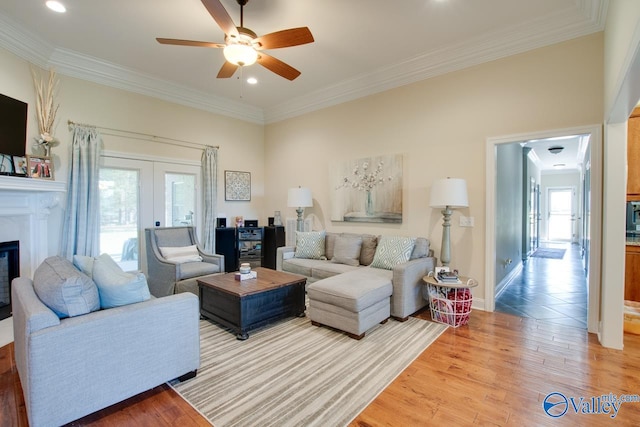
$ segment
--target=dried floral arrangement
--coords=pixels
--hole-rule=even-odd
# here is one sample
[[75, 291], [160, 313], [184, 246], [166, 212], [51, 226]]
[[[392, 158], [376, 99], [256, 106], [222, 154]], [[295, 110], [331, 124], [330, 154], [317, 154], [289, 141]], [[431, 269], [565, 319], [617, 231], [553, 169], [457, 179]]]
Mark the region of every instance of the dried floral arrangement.
[[43, 147], [47, 156], [50, 154], [50, 147], [57, 145], [58, 142], [52, 134], [54, 124], [59, 105], [55, 103], [58, 87], [58, 80], [54, 69], [49, 69], [48, 81], [38, 75], [32, 66], [31, 70], [36, 94], [36, 114], [38, 122], [40, 137], [36, 139], [38, 146]]
[[364, 162], [361, 167], [357, 165], [353, 170], [353, 178], [343, 177], [341, 185], [337, 188], [343, 187], [352, 188], [362, 191], [369, 192], [378, 185], [382, 185], [386, 181], [392, 181], [392, 176], [386, 177], [381, 176], [383, 170], [384, 162], [380, 160], [377, 164], [375, 169], [369, 169], [369, 162]]

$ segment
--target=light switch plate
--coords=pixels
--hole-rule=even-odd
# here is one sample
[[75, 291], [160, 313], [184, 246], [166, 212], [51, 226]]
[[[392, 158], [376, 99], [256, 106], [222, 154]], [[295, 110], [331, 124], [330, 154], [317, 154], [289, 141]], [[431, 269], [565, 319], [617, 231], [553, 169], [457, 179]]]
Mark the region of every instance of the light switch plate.
[[473, 227], [474, 225], [474, 217], [470, 217], [460, 216], [460, 221], [459, 223], [460, 227]]

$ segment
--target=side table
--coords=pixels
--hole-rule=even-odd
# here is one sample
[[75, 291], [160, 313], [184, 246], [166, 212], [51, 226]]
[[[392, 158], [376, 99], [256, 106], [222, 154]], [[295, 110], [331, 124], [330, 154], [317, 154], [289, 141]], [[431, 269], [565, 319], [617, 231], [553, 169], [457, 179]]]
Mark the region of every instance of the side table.
[[435, 277], [431, 276], [424, 276], [423, 281], [425, 285], [423, 288], [423, 296], [429, 303], [431, 315], [433, 321], [449, 325], [455, 328], [468, 323], [471, 311], [472, 301], [472, 294], [470, 289], [478, 285], [477, 280], [463, 276], [459, 276], [460, 284], [442, 283], [437, 281]]

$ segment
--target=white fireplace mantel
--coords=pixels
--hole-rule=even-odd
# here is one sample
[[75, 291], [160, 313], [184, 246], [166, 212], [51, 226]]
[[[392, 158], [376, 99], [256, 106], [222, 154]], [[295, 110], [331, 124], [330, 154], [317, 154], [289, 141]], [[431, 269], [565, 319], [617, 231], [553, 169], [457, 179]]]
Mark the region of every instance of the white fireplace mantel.
[[5, 191], [16, 191], [20, 192], [25, 191], [48, 192], [66, 192], [66, 183], [64, 182], [40, 179], [23, 177], [4, 176], [0, 176], [0, 192]]
[[51, 209], [62, 203], [67, 187], [66, 182], [23, 177], [0, 176], [0, 241], [7, 241], [18, 240], [20, 244], [20, 275], [31, 277], [36, 268], [49, 254], [49, 243], [48, 239], [50, 226], [49, 222]]

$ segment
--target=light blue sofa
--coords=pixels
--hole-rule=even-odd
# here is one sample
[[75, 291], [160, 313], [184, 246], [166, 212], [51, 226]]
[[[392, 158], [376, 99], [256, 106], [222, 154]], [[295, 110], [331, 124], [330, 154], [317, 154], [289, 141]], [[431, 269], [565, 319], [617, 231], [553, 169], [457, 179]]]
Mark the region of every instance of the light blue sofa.
[[12, 281], [12, 300], [16, 364], [22, 386], [30, 427], [57, 426], [70, 422], [178, 377], [194, 375], [199, 366], [199, 317], [198, 298], [193, 294], [185, 293], [97, 311], [73, 317], [60, 318], [38, 298], [31, 279], [20, 277]]

